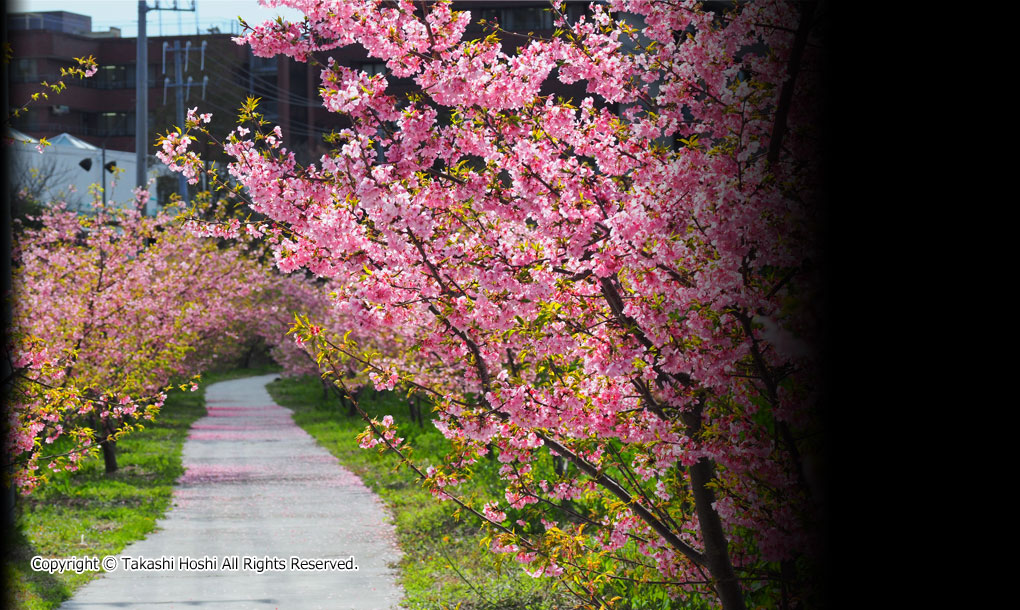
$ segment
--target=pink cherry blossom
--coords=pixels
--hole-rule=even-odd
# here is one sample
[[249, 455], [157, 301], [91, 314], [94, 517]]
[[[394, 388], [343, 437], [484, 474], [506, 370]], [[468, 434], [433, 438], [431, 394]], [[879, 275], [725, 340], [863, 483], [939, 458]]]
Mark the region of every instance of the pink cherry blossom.
[[[814, 6], [777, 0], [745, 2], [715, 13], [694, 2], [620, 0], [593, 4], [581, 17], [552, 2], [555, 35], [529, 37], [512, 48], [495, 37], [466, 40], [471, 16], [444, 3], [284, 0], [307, 15], [305, 23], [262, 23], [236, 39], [262, 57], [279, 54], [318, 63], [323, 106], [348, 121], [329, 150], [307, 166], [299, 163], [278, 129], [265, 133], [256, 115], [233, 131], [223, 147], [250, 208], [281, 228], [266, 239], [281, 272], [307, 271], [331, 285], [329, 331], [310, 333], [302, 323], [300, 341], [338, 381], [356, 361], [377, 389], [406, 388], [426, 395], [436, 406], [435, 426], [459, 448], [443, 468], [417, 468], [436, 497], [471, 509], [494, 533], [492, 551], [513, 554], [537, 577], [560, 577], [564, 583], [592, 582], [586, 559], [605, 561], [612, 587], [647, 580], [662, 582], [673, 598], [690, 596], [726, 608], [744, 608], [771, 595], [805, 596], [809, 571], [796, 576], [782, 567], [810, 565], [816, 502], [803, 464], [819, 450], [816, 416], [819, 364], [813, 345], [819, 323], [813, 257], [819, 185], [815, 107], [820, 40], [813, 40]], [[505, 485], [501, 494], [474, 505], [455, 490], [475, 460], [491, 451]], [[201, 166], [189, 139], [206, 131], [199, 126], [163, 138], [161, 159], [193, 180]], [[376, 76], [337, 64], [331, 52], [355, 44], [388, 68]], [[366, 448], [383, 444], [403, 458], [392, 422], [374, 422], [361, 441]], [[576, 528], [558, 507], [569, 501], [592, 512], [586, 529]], [[390, 78], [412, 78], [420, 91], [407, 99], [390, 93]], [[506, 518], [545, 525], [544, 533], [505, 529]], [[571, 101], [545, 94], [566, 85], [583, 92]]]

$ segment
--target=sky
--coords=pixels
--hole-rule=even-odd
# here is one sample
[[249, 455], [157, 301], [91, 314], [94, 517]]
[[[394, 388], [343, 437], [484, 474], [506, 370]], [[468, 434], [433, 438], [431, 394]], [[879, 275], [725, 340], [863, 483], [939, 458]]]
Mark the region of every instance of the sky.
[[[289, 20], [300, 20], [303, 14], [293, 9], [285, 7], [269, 8], [262, 7], [257, 0], [195, 0], [196, 12], [186, 11], [153, 10], [148, 13], [147, 32], [150, 36], [166, 36], [189, 35], [207, 31], [211, 27], [216, 26], [224, 33], [239, 32], [235, 23], [239, 15], [251, 24], [262, 22], [280, 15]], [[108, 31], [111, 26], [121, 28], [121, 37], [132, 38], [137, 35], [138, 0], [16, 0], [8, 2], [7, 13], [62, 10], [92, 16], [92, 31]], [[175, 0], [147, 0], [148, 7], [173, 7]], [[191, 6], [191, 0], [176, 0], [178, 6]]]

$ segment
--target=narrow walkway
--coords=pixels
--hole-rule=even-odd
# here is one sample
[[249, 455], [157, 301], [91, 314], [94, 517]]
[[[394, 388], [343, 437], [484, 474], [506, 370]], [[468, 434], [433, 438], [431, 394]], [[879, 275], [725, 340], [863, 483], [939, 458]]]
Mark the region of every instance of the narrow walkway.
[[[265, 387], [275, 374], [212, 384], [206, 391], [208, 415], [194, 423], [182, 453], [186, 472], [175, 489], [174, 506], [155, 532], [126, 548], [118, 558], [118, 569], [84, 586], [61, 610], [213, 608], [236, 609], [395, 609], [401, 596], [389, 564], [400, 557], [382, 503], [357, 477], [341, 467], [335, 458], [292, 422], [291, 411], [274, 404]], [[316, 571], [293, 569], [292, 556], [301, 560], [350, 559], [358, 570], [335, 564]], [[128, 571], [125, 557], [163, 562], [151, 571]], [[212, 565], [217, 569], [181, 571], [181, 558], [190, 558], [193, 566]], [[285, 569], [258, 572], [276, 558], [284, 561]], [[239, 558], [236, 572], [223, 565], [225, 558]]]

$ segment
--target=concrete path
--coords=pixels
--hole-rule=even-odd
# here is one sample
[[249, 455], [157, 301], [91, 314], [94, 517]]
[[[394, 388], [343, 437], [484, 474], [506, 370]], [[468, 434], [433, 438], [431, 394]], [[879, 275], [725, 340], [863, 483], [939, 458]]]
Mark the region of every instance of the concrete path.
[[[273, 403], [264, 386], [275, 374], [213, 384], [205, 390], [209, 415], [195, 422], [182, 452], [186, 472], [175, 489], [173, 509], [158, 524], [159, 530], [126, 548], [117, 559], [117, 570], [101, 575], [61, 606], [61, 610], [213, 608], [234, 609], [394, 609], [402, 597], [389, 564], [400, 559], [391, 525], [378, 498], [292, 421], [290, 411]], [[130, 570], [132, 566], [150, 570]]]

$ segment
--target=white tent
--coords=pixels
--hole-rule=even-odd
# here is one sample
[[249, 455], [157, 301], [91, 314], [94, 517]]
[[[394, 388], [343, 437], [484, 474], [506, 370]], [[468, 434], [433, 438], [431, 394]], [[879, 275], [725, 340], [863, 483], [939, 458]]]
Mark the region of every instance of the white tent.
[[29, 143], [35, 143], [39, 141], [19, 131], [8, 127], [8, 135], [13, 139], [18, 142]]
[[[9, 130], [8, 136], [15, 141], [9, 144], [11, 151], [10, 181], [18, 188], [25, 188], [36, 198], [43, 202], [64, 201], [69, 209], [88, 212], [103, 186], [105, 173], [105, 200], [119, 207], [133, 206], [133, 190], [135, 186], [136, 158], [133, 152], [105, 150], [66, 133], [48, 139], [51, 145], [38, 150], [38, 141], [16, 130]], [[154, 213], [158, 206], [154, 178], [168, 170], [161, 164], [156, 164], [147, 171], [153, 185], [147, 213]], [[104, 165], [110, 169], [104, 172]]]

